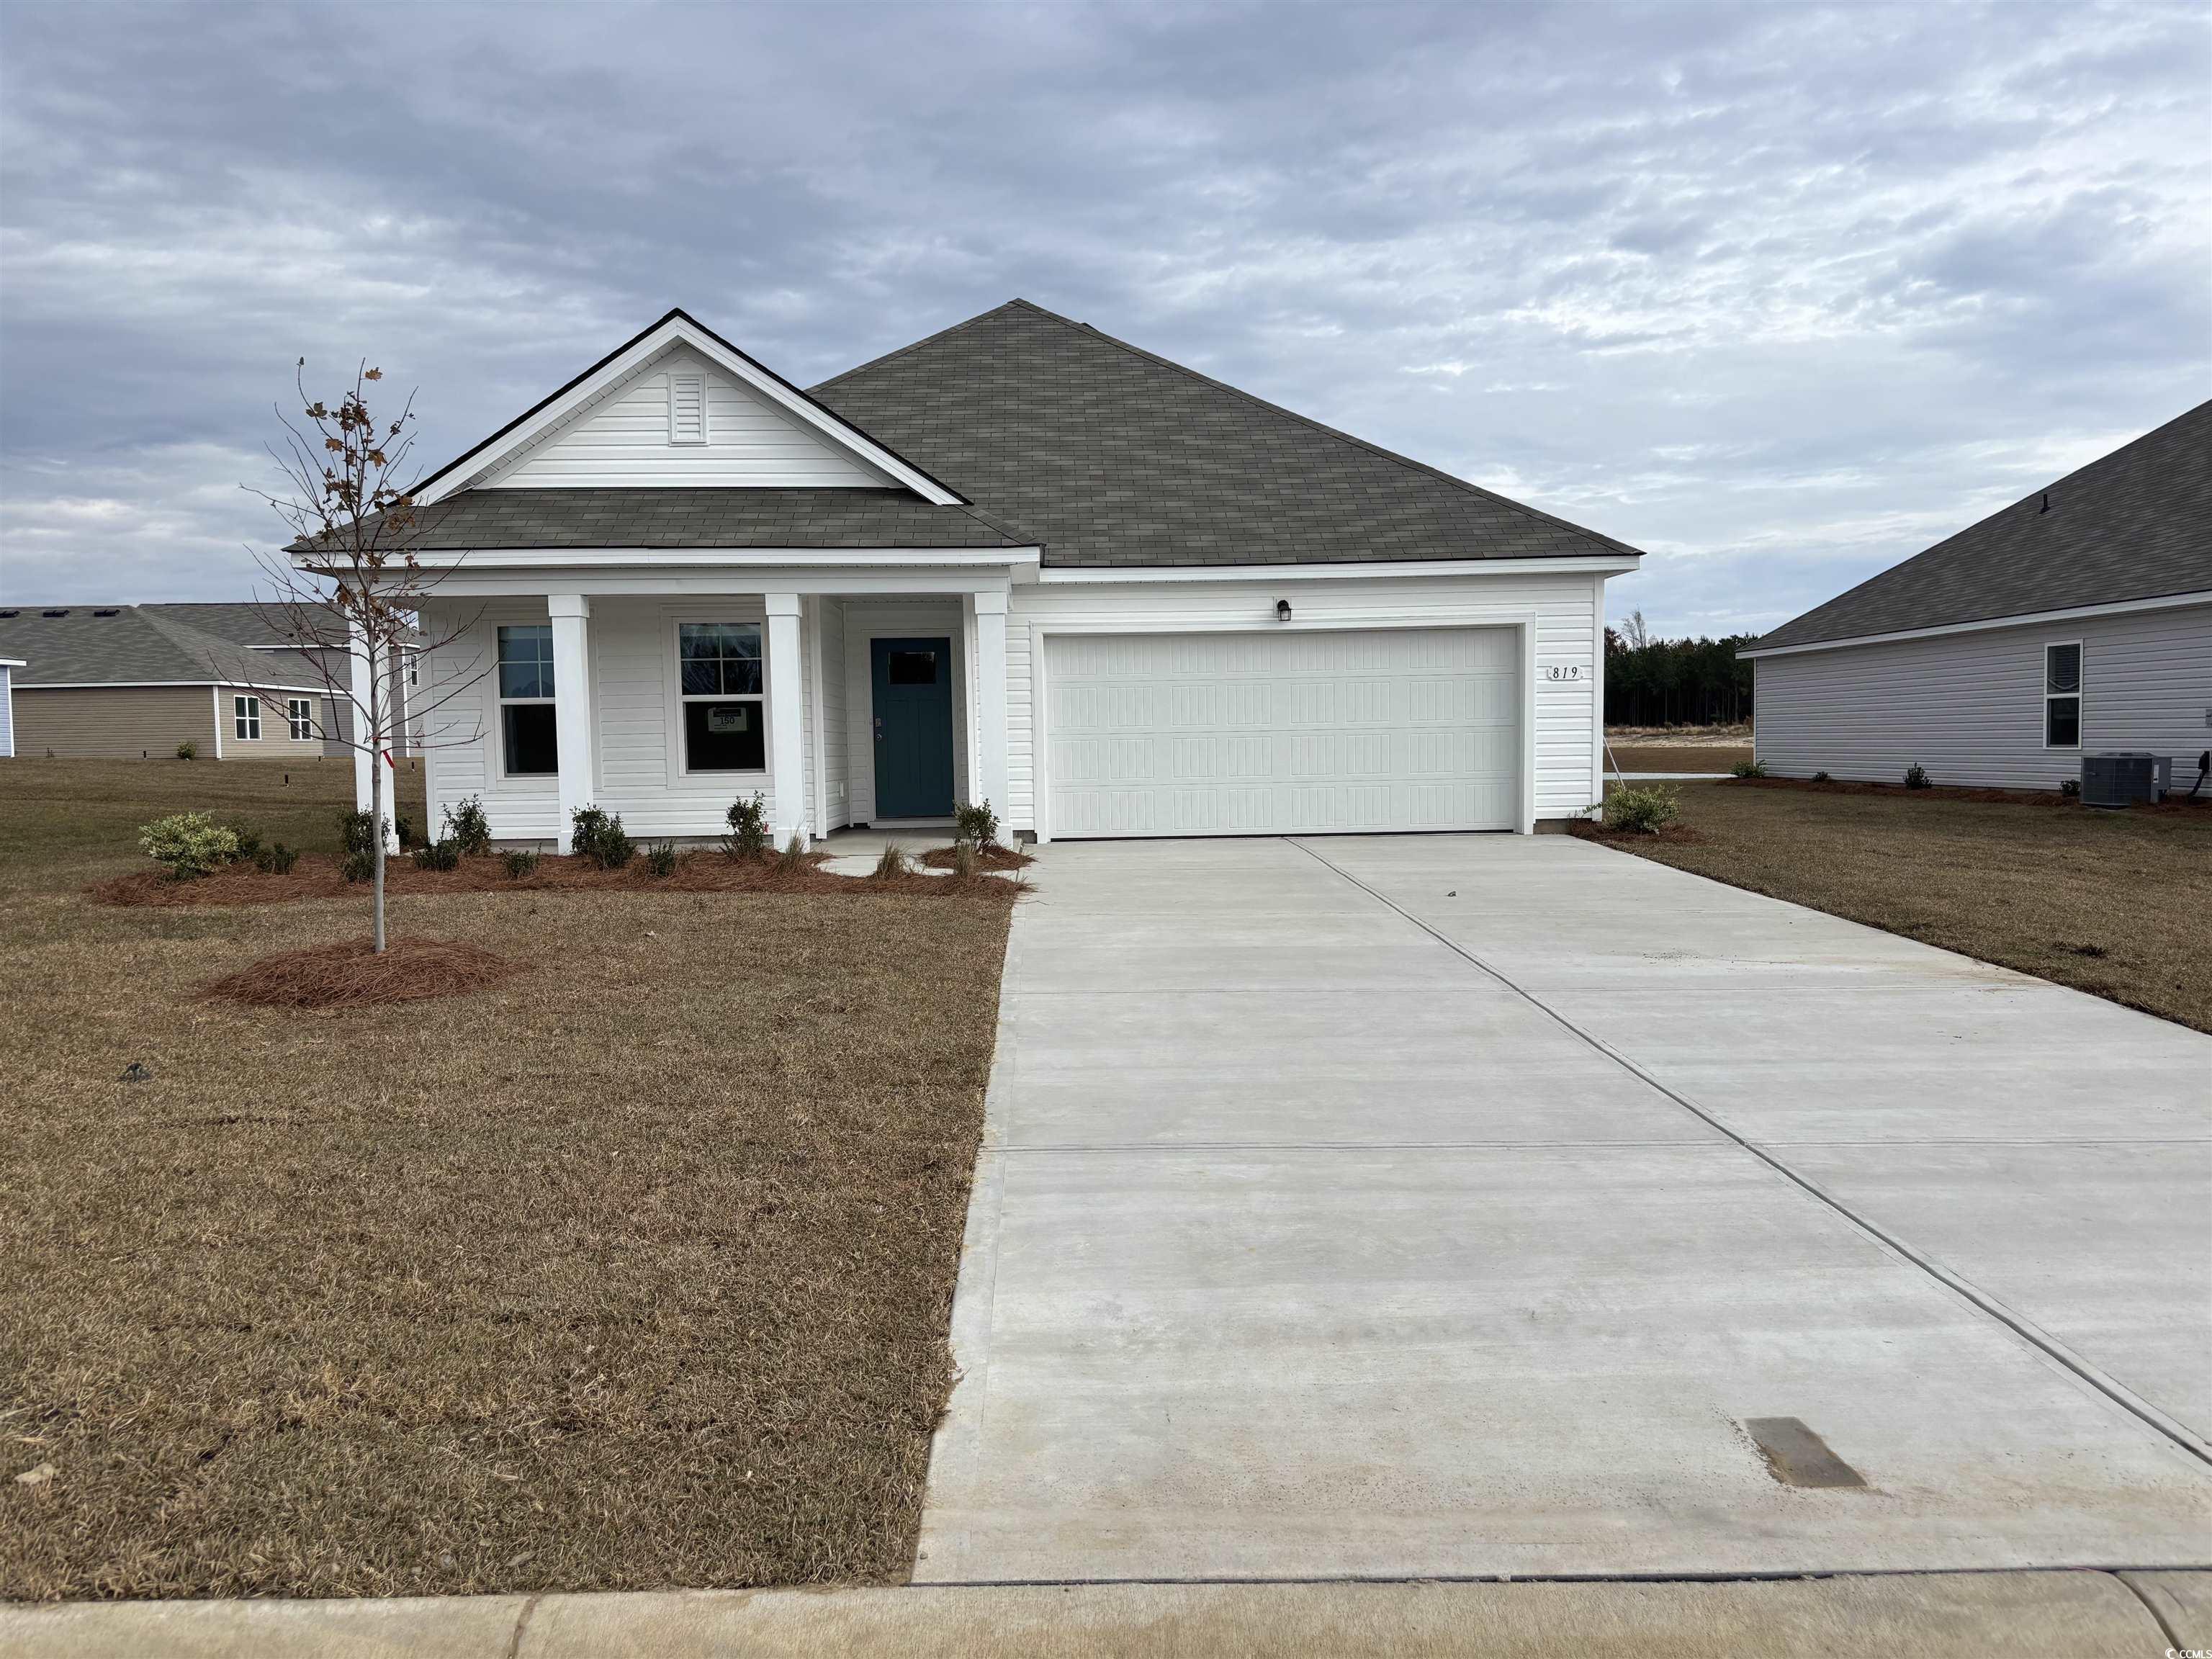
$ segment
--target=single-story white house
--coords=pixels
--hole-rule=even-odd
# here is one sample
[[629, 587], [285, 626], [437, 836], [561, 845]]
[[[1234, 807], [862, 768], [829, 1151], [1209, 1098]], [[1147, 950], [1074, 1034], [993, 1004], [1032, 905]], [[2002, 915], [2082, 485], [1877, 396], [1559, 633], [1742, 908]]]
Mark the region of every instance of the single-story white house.
[[2140, 750], [2171, 758], [2174, 787], [2186, 789], [2212, 739], [2212, 402], [2208, 402], [1761, 637], [1739, 654], [1754, 662], [1755, 757], [1776, 775], [1896, 781], [1917, 764], [1938, 785], [2047, 791], [2079, 775], [2084, 753]]
[[567, 845], [571, 812], [589, 804], [621, 814], [633, 835], [682, 839], [719, 836], [733, 798], [763, 793], [779, 842], [849, 825], [941, 822], [958, 802], [988, 801], [1008, 830], [1039, 838], [1502, 830], [1587, 814], [1601, 794], [1603, 584], [1638, 564], [1638, 550], [1324, 426], [1019, 300], [802, 392], [683, 312], [673, 311], [428, 478], [417, 489], [412, 550], [439, 582], [422, 611], [422, 715], [431, 822], [459, 798], [479, 797], [498, 839]]

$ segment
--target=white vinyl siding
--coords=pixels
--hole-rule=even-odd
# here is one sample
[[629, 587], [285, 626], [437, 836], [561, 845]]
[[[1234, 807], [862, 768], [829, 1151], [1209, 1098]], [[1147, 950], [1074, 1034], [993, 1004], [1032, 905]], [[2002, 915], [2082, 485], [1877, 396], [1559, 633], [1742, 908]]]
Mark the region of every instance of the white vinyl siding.
[[0, 757], [12, 757], [14, 754], [11, 681], [12, 665], [0, 664]]
[[[1131, 633], [1243, 627], [1272, 618], [1278, 599], [1288, 599], [1298, 622], [1345, 628], [1388, 627], [1409, 621], [1493, 625], [1507, 612], [1534, 617], [1537, 673], [1534, 688], [1535, 817], [1542, 820], [1580, 816], [1599, 799], [1594, 699], [1602, 579], [1577, 574], [1516, 576], [1508, 571], [1495, 575], [1401, 576], [1316, 581], [1016, 586], [1012, 591], [1008, 627], [1009, 829], [1035, 829], [1035, 653], [1038, 630], [1072, 624], [1087, 630]], [[1547, 679], [1550, 669], [1573, 678]]]
[[[679, 349], [646, 365], [483, 480], [483, 488], [689, 487], [890, 487], [891, 481], [696, 356]], [[705, 400], [695, 416], [683, 390], [687, 381], [696, 381]]]
[[1514, 830], [1521, 818], [1520, 639], [1516, 628], [1426, 629], [1050, 635], [1046, 641], [1047, 828], [1053, 836]]
[[[2199, 753], [2212, 744], [2212, 606], [2199, 605], [1756, 659], [1754, 731], [1757, 757], [1778, 775], [1806, 777], [1823, 769], [1837, 778], [1899, 782], [1908, 767], [1921, 764], [1938, 786], [2047, 790], [2079, 774], [2080, 755], [2118, 749], [2172, 756], [2175, 781], [2185, 787]], [[2081, 644], [2081, 742], [2077, 749], [2045, 747], [2045, 648], [2077, 641]]]

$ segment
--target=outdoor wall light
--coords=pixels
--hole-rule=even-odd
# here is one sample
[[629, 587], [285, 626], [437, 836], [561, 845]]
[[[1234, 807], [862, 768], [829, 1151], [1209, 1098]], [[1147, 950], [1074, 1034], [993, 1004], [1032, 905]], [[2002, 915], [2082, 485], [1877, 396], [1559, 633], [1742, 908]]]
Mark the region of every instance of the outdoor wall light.
[[1292, 612], [1290, 602], [1286, 599], [1278, 599], [1275, 607], [1275, 614], [1279, 622], [1287, 623], [1291, 620]]

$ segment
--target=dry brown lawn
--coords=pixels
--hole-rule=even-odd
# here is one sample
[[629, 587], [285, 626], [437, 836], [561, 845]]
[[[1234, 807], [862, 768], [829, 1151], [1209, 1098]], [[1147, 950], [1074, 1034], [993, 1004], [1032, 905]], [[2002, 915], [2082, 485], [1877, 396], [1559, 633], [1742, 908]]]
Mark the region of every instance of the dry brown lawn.
[[2033, 799], [1965, 800], [1935, 792], [1870, 792], [1729, 781], [1680, 786], [1682, 821], [1691, 833], [1680, 838], [1628, 838], [1610, 842], [1656, 860], [2063, 983], [2210, 1032], [2212, 1024], [2212, 804], [2109, 812]]
[[226, 763], [0, 763], [0, 1254], [9, 1276], [0, 1316], [0, 1596], [374, 1595], [900, 1579], [909, 1569], [931, 1429], [948, 1390], [948, 1312], [993, 1036], [1007, 904], [904, 896], [558, 890], [398, 896], [394, 932], [460, 940], [526, 966], [496, 988], [462, 999], [317, 1012], [243, 1007], [207, 995], [209, 981], [274, 952], [345, 940], [366, 925], [357, 896], [236, 908], [122, 908], [91, 903], [82, 887], [135, 866], [134, 826], [161, 812], [199, 805], [318, 851], [334, 848], [347, 774], [326, 762], [320, 794]]
[[1730, 746], [1675, 744], [1651, 747], [1609, 739], [1608, 747], [1612, 765], [1625, 773], [1729, 773], [1738, 763], [1749, 763], [1754, 756], [1749, 743]]

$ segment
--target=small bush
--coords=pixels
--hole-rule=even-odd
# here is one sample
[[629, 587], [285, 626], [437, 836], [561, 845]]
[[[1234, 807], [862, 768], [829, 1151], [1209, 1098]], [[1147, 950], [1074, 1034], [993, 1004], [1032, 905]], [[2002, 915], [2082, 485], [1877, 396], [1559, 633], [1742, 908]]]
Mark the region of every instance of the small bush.
[[478, 857], [489, 853], [491, 836], [487, 817], [478, 797], [470, 796], [444, 808], [442, 813], [447, 838], [452, 840], [463, 857]]
[[263, 844], [258, 832], [250, 829], [233, 826], [233, 831], [236, 842], [235, 858], [237, 861], [259, 863], [263, 849]]
[[209, 813], [190, 812], [168, 816], [142, 827], [139, 836], [141, 848], [151, 858], [166, 866], [173, 879], [186, 880], [203, 876], [237, 859], [239, 844], [234, 830], [216, 824]]
[[1814, 775], [1812, 781], [1826, 783], [1832, 781], [1830, 774], [1825, 770], [1819, 770]]
[[451, 871], [458, 868], [462, 856], [458, 843], [449, 836], [416, 848], [411, 856], [416, 869], [429, 871]]
[[627, 865], [635, 852], [635, 843], [624, 830], [619, 814], [610, 814], [594, 805], [574, 810], [572, 813], [572, 847], [576, 855], [589, 860], [604, 870], [616, 870]]
[[520, 879], [526, 878], [534, 872], [538, 864], [539, 855], [535, 850], [514, 849], [504, 853], [503, 863], [506, 874], [512, 878]]
[[665, 878], [673, 874], [678, 864], [678, 854], [672, 842], [665, 841], [649, 847], [644, 856], [647, 868], [653, 876]]
[[974, 878], [979, 872], [979, 851], [975, 842], [964, 839], [956, 840], [953, 847], [952, 873], [957, 879]]
[[967, 844], [980, 848], [995, 844], [999, 826], [998, 816], [987, 800], [972, 805], [961, 805], [955, 809], [955, 845]]
[[418, 839], [413, 820], [403, 811], [395, 811], [393, 820], [394, 833], [398, 845], [403, 850], [417, 844]]
[[913, 874], [912, 865], [902, 848], [892, 842], [885, 846], [873, 871], [873, 878], [881, 880], [899, 879]]
[[181, 761], [191, 761], [196, 759], [198, 752], [197, 744], [188, 739], [178, 744], [175, 752], [176, 758]]
[[733, 802], [725, 816], [730, 832], [723, 840], [724, 851], [732, 859], [757, 860], [766, 857], [772, 846], [763, 797], [757, 792], [748, 799], [741, 799]]
[[1762, 762], [1755, 760], [1736, 763], [1732, 769], [1732, 776], [1740, 779], [1764, 778], [1770, 775]]
[[344, 880], [353, 884], [370, 880], [374, 874], [379, 823], [368, 811], [356, 811], [339, 815], [345, 851], [340, 871]]
[[281, 875], [289, 872], [296, 864], [298, 853], [278, 840], [260, 848], [253, 856], [257, 866], [264, 872]]
[[1656, 834], [1679, 816], [1679, 798], [1674, 791], [1660, 786], [1617, 788], [1604, 799], [1603, 821], [1606, 827], [1617, 832]]
[[781, 854], [778, 860], [779, 867], [787, 871], [794, 871], [805, 867], [807, 848], [803, 833], [795, 830]]
[[2079, 797], [2081, 787], [2079, 780], [2076, 776], [2062, 779], [2058, 786], [2060, 794], [2065, 799], [2075, 799]]
[[1915, 790], [1925, 789], [1931, 787], [1931, 780], [1924, 769], [1916, 763], [1907, 769], [1903, 779], [1905, 788]]

